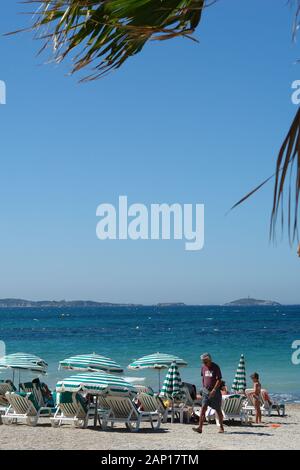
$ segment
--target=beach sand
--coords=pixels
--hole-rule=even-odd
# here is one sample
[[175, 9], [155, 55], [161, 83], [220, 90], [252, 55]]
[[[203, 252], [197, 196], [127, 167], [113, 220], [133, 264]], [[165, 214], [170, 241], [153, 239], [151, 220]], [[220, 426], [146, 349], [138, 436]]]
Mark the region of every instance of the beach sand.
[[[169, 450], [174, 449], [179, 450], [246, 449], [300, 449], [300, 405], [287, 405], [287, 417], [264, 417], [262, 425], [225, 425], [225, 434], [218, 434], [218, 428], [213, 424], [205, 425], [203, 434], [199, 435], [191, 430], [196, 425], [178, 424], [163, 424], [160, 431], [154, 432], [145, 424], [139, 433], [129, 433], [124, 426], [117, 426], [111, 431], [102, 431], [98, 428], [76, 429], [67, 425], [60, 428], [51, 428], [49, 421], [44, 420], [36, 427], [29, 427], [25, 425], [0, 425], [0, 449], [56, 449], [61, 450], [65, 449], [110, 450], [136, 450], [140, 449], [151, 450]], [[272, 424], [280, 424], [280, 427], [271, 427]]]

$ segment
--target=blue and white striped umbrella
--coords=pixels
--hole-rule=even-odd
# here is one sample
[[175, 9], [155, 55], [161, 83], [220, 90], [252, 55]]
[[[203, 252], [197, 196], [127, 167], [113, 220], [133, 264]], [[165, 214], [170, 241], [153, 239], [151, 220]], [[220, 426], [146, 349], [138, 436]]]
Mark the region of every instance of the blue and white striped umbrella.
[[102, 371], [110, 373], [122, 373], [123, 371], [122, 367], [113, 360], [109, 358], [94, 353], [92, 354], [78, 355], [70, 357], [59, 362], [59, 368], [62, 368], [70, 370], [86, 371], [97, 372]]
[[33, 372], [40, 374], [45, 374], [47, 370], [48, 365], [45, 361], [38, 357], [34, 355], [25, 353], [16, 353], [3, 356], [0, 360], [0, 369], [2, 369], [25, 370]]
[[72, 392], [82, 392], [89, 393], [94, 395], [107, 393], [115, 395], [121, 395], [129, 392], [136, 393], [133, 385], [126, 381], [121, 377], [116, 376], [102, 372], [96, 373], [83, 373], [74, 375], [59, 381], [56, 386], [56, 392], [63, 392], [67, 391]]

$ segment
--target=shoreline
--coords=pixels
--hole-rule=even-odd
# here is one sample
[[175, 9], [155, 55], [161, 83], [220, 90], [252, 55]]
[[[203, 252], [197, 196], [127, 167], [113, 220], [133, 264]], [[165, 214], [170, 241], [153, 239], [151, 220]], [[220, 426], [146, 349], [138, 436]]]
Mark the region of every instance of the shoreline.
[[286, 409], [287, 417], [274, 416], [270, 417], [263, 417], [262, 425], [225, 425], [225, 434], [219, 434], [215, 424], [205, 424], [202, 436], [192, 431], [195, 424], [162, 424], [161, 429], [155, 432], [148, 425], [144, 424], [139, 433], [131, 433], [126, 430], [124, 425], [116, 425], [113, 430], [103, 431], [99, 428], [75, 429], [68, 425], [57, 428], [52, 428], [47, 420], [42, 421], [37, 427], [29, 427], [25, 425], [0, 425], [0, 450], [95, 450], [171, 450], [175, 449], [187, 450], [273, 450], [300, 449], [300, 405], [287, 405]]

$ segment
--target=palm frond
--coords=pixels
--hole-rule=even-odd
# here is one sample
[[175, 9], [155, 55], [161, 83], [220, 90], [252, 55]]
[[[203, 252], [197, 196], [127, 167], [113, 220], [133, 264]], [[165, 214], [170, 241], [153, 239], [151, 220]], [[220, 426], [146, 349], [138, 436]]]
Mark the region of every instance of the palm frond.
[[[270, 224], [270, 239], [276, 240], [276, 228], [279, 215], [280, 215], [281, 229], [283, 230], [285, 222], [287, 225], [288, 235], [291, 246], [295, 240], [299, 240], [298, 228], [299, 206], [300, 184], [300, 109], [298, 109], [290, 128], [281, 146], [276, 163], [275, 173], [265, 180], [234, 204], [230, 210], [234, 209], [245, 201], [265, 185], [271, 179], [275, 178], [273, 201]], [[289, 2], [295, 9], [293, 27], [293, 39], [295, 39], [300, 26], [300, 0], [289, 0]], [[300, 257], [300, 242], [298, 248], [298, 254]], [[287, 192], [287, 198], [285, 203], [285, 195]]]
[[24, 3], [40, 5], [35, 13], [33, 23], [29, 29], [35, 31], [37, 38], [44, 40], [42, 51], [50, 45], [54, 54], [54, 61], [60, 62], [75, 51], [74, 64], [71, 74], [94, 64], [93, 71], [83, 80], [91, 80], [96, 79], [115, 69], [119, 68], [128, 58], [140, 52], [149, 40], [163, 40], [181, 36], [190, 38], [199, 23], [205, 4], [205, 0], [28, 0]]
[[[274, 240], [276, 237], [276, 228], [279, 214], [280, 216], [282, 230], [286, 221], [287, 223], [288, 234], [291, 245], [296, 239], [299, 240], [298, 229], [299, 206], [300, 184], [300, 109], [299, 109], [286, 136], [278, 154], [277, 159], [275, 173], [265, 180], [244, 196], [236, 203], [232, 206], [230, 210], [234, 209], [245, 201], [272, 179], [275, 178], [273, 198], [273, 202], [270, 225], [270, 238]], [[284, 196], [287, 191], [287, 203], [284, 202]], [[287, 217], [284, 216], [287, 212]]]

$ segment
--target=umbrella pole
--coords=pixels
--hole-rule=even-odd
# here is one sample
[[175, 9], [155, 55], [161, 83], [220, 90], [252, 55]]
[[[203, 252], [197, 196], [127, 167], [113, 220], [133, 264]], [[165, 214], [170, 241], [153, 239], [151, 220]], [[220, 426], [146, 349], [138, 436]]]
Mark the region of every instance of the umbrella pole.
[[158, 391], [160, 394], [161, 384], [161, 372], [159, 368], [158, 373], [158, 377], [159, 387]]
[[97, 425], [98, 409], [98, 395], [96, 395], [95, 409], [94, 422], [94, 427], [98, 426]]

